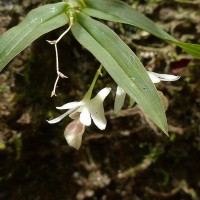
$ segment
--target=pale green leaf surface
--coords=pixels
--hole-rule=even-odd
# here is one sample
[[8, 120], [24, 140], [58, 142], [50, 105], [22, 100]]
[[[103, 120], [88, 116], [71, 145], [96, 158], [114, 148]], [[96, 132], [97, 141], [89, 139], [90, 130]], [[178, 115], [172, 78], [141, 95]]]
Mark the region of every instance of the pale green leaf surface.
[[72, 27], [72, 32], [75, 37], [78, 41], [81, 44], [87, 49], [99, 60], [119, 86], [123, 88], [131, 98], [133, 98], [146, 113], [157, 126], [159, 127], [167, 134], [168, 130], [167, 126], [167, 122], [163, 105], [156, 89], [154, 85], [151, 81], [145, 69], [142, 64], [136, 56], [126, 44], [109, 28], [103, 24], [83, 14], [79, 13], [80, 14], [76, 14], [76, 21]]
[[20, 24], [12, 28], [3, 34], [0, 38], [0, 71], [19, 53], [23, 50], [36, 39], [42, 35], [48, 32], [58, 28], [68, 23], [68, 18], [65, 12], [66, 7], [66, 3], [60, 2], [62, 3], [49, 4], [32, 10]]
[[161, 28], [158, 26], [151, 20], [141, 13], [135, 10], [130, 6], [123, 2], [118, 0], [84, 0], [86, 7], [81, 11], [84, 13], [90, 16], [106, 20], [123, 23], [131, 25], [133, 25], [150, 33], [162, 39], [175, 44], [180, 47], [185, 51], [193, 56], [197, 58], [200, 58], [200, 45], [196, 44], [186, 43], [180, 42], [166, 32]]

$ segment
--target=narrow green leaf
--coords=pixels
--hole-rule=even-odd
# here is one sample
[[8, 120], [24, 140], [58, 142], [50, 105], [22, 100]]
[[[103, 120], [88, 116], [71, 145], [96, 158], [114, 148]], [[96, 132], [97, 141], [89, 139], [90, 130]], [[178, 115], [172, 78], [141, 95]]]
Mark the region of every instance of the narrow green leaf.
[[106, 69], [119, 86], [120, 86], [126, 91], [128, 95], [136, 101], [139, 105], [147, 114], [155, 124], [159, 127], [167, 134], [167, 122], [163, 105], [156, 89], [154, 85], [151, 81], [145, 69], [137, 57], [125, 43], [109, 28], [103, 24], [83, 14], [79, 13], [76, 16], [76, 21], [72, 27], [72, 32], [76, 39], [98, 59]]
[[200, 59], [200, 45], [196, 44], [189, 43], [175, 42], [173, 43], [180, 47], [185, 51], [194, 57]]
[[68, 23], [68, 18], [66, 14], [65, 13], [66, 6], [67, 4], [63, 2], [60, 3], [50, 4], [43, 6], [40, 7], [31, 11], [21, 23], [15, 27], [12, 28], [8, 31], [3, 34], [0, 38], [0, 71], [19, 53], [23, 50], [36, 39], [42, 35], [48, 32], [58, 28]]
[[84, 0], [86, 5], [86, 7], [81, 11], [84, 13], [90, 16], [106, 20], [123, 23], [131, 25], [133, 25], [150, 33], [162, 39], [175, 44], [180, 47], [185, 51], [193, 56], [197, 58], [200, 58], [200, 45], [196, 44], [186, 43], [180, 42], [166, 32], [158, 26], [151, 20], [141, 13], [135, 10], [130, 6], [123, 2], [118, 0]]

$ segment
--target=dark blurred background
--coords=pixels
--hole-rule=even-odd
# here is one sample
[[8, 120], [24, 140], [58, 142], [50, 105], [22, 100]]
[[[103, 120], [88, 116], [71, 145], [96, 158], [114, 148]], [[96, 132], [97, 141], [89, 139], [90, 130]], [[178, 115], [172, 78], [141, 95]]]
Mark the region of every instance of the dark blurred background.
[[[169, 106], [167, 113], [169, 128], [169, 137], [165, 136], [142, 112], [137, 106], [123, 110], [114, 116], [113, 107], [116, 85], [104, 69], [103, 76], [99, 78], [95, 87], [94, 94], [107, 85], [112, 88], [112, 93], [104, 102], [108, 124], [105, 131], [100, 131], [93, 125], [87, 128], [84, 134], [82, 146], [79, 151], [70, 148], [64, 139], [63, 132], [70, 120], [66, 118], [61, 122], [54, 125], [47, 124], [46, 120], [62, 114], [54, 108], [70, 101], [81, 100], [88, 88], [99, 65], [95, 58], [75, 41], [71, 33], [67, 34], [58, 45], [60, 67], [62, 72], [70, 78], [59, 80], [57, 91], [57, 97], [50, 97], [56, 76], [54, 48], [45, 41], [56, 39], [67, 27], [63, 27], [41, 37], [15, 58], [8, 65], [0, 74], [0, 200], [69, 200], [73, 199], [84, 200], [119, 200], [200, 200], [200, 194], [200, 65], [200, 61], [191, 57], [174, 45], [166, 43], [143, 31], [131, 26], [107, 22], [103, 22], [113, 29], [125, 41], [141, 60], [147, 70], [151, 70], [162, 73], [181, 75], [181, 80], [174, 82], [165, 82], [156, 86], [169, 99]], [[155, 21], [171, 35], [184, 42], [200, 43], [200, 33], [199, 14], [200, 4], [199, 0], [130, 0], [126, 2]], [[0, 0], [0, 35], [23, 20], [26, 14], [32, 9], [44, 4], [55, 2], [46, 0]], [[127, 108], [128, 98], [124, 107]]]

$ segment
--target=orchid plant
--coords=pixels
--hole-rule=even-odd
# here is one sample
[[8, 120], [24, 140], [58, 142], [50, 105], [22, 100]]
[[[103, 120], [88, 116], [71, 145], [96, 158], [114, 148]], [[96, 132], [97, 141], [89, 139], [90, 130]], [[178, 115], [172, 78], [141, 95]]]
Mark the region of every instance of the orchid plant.
[[[158, 74], [151, 72], [147, 72], [137, 56], [133, 52], [119, 37], [116, 33], [107, 26], [93, 18], [101, 19], [121, 23], [132, 25], [144, 30], [165, 41], [177, 45], [185, 51], [195, 57], [200, 59], [200, 45], [180, 42], [158, 26], [151, 20], [131, 7], [127, 4], [119, 0], [64, 0], [63, 2], [48, 4], [32, 10], [20, 24], [4, 33], [0, 38], [0, 71], [18, 54], [36, 39], [42, 35], [69, 23], [68, 29], [56, 40], [46, 40], [55, 47], [56, 61], [56, 68], [57, 76], [51, 96], [56, 96], [56, 89], [59, 78], [68, 78], [60, 72], [59, 67], [58, 50], [57, 45], [65, 35], [71, 30], [73, 35], [78, 42], [93, 54], [114, 80], [118, 86], [115, 103], [115, 111], [120, 110], [123, 104], [126, 92], [130, 96], [132, 103], [136, 102], [155, 124], [166, 134], [168, 134], [168, 128], [164, 105], [160, 96], [154, 84], [163, 81], [173, 81], [178, 80], [178, 76]], [[69, 144], [79, 150], [85, 126], [91, 125], [91, 118], [99, 129], [105, 129], [106, 123], [103, 106], [103, 101], [110, 92], [111, 89], [106, 87], [99, 92], [96, 97], [90, 99], [96, 78], [94, 78], [90, 88], [81, 102], [72, 102], [56, 108], [61, 109], [68, 109], [68, 111], [59, 117], [47, 122], [54, 123], [58, 122], [68, 115], [74, 120], [65, 128], [65, 136]]]

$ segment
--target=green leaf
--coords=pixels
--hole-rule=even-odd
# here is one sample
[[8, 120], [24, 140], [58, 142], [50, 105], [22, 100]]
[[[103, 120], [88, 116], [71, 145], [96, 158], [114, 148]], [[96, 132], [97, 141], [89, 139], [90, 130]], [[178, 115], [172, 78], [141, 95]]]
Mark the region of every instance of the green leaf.
[[93, 54], [101, 63], [116, 82], [116, 83], [126, 91], [128, 95], [136, 101], [139, 105], [147, 114], [155, 124], [163, 130], [167, 134], [168, 130], [167, 126], [167, 122], [163, 105], [156, 89], [154, 85], [151, 81], [145, 69], [137, 57], [125, 43], [109, 28], [105, 25], [83, 14], [79, 13], [76, 16], [76, 21], [72, 27], [72, 32], [74, 36], [78, 41], [81, 44]]
[[166, 32], [158, 26], [151, 20], [141, 13], [140, 13], [135, 10], [130, 6], [123, 2], [118, 0], [84, 0], [86, 5], [86, 7], [81, 11], [84, 13], [90, 16], [106, 20], [123, 23], [131, 25], [133, 25], [150, 33], [168, 42], [173, 43], [180, 47], [185, 51], [193, 56], [197, 58], [200, 58], [200, 45], [196, 44], [186, 43], [180, 42]]
[[65, 13], [66, 6], [67, 4], [63, 2], [60, 3], [50, 4], [43, 6], [40, 7], [31, 11], [21, 23], [15, 27], [12, 28], [8, 31], [3, 34], [0, 38], [0, 71], [18, 54], [23, 50], [36, 39], [42, 35], [48, 32], [58, 28], [68, 23], [68, 18], [66, 14]]

